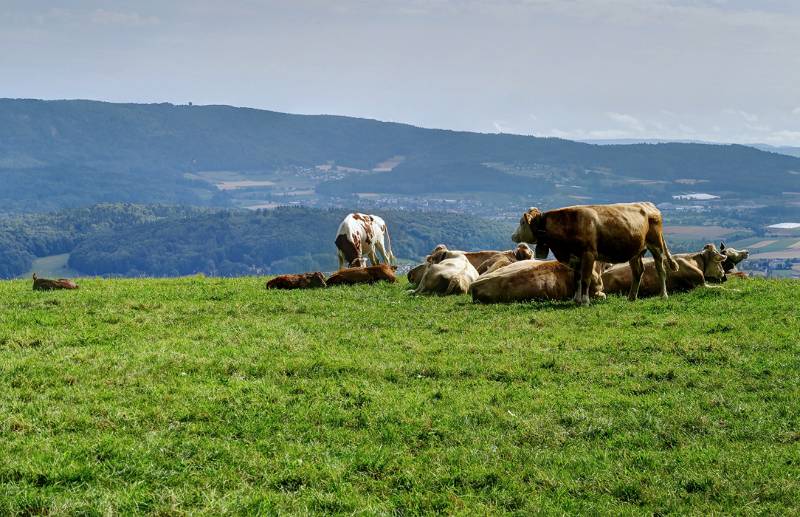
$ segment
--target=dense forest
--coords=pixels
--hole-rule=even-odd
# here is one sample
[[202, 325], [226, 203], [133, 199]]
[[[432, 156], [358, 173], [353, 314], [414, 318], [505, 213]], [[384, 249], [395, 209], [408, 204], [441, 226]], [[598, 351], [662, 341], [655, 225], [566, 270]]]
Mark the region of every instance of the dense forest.
[[[305, 116], [226, 106], [179, 106], [168, 104], [117, 104], [89, 101], [51, 101], [0, 99], [0, 174], [3, 180], [0, 205], [4, 211], [31, 212], [109, 202], [157, 203], [226, 206], [230, 200], [213, 185], [186, 174], [204, 171], [235, 171], [240, 175], [272, 173], [291, 167], [312, 168], [327, 163], [364, 170], [317, 184], [317, 191], [328, 196], [342, 196], [356, 191], [413, 194], [436, 192], [530, 192], [544, 196], [560, 185], [575, 185], [601, 199], [637, 197], [656, 200], [687, 188], [676, 180], [702, 178], [703, 188], [749, 196], [800, 191], [800, 159], [737, 145], [680, 144], [594, 145], [552, 138], [425, 129], [402, 124], [335, 116]], [[368, 173], [384, 160], [397, 156], [404, 159], [392, 172]]]
[[[333, 241], [338, 225], [346, 214], [344, 210], [323, 210], [291, 207], [257, 211], [197, 209], [162, 206], [118, 205], [102, 205], [84, 209], [66, 210], [51, 214], [0, 217], [0, 277], [6, 278], [20, 275], [29, 269], [35, 257], [71, 252], [69, 267], [88, 275], [141, 276], [172, 276], [199, 273], [222, 276], [280, 273], [310, 270], [334, 270], [337, 264]], [[512, 224], [464, 217], [456, 214], [387, 211], [380, 213], [387, 222], [393, 251], [400, 259], [417, 260], [442, 241], [453, 247], [466, 249], [511, 248]]]

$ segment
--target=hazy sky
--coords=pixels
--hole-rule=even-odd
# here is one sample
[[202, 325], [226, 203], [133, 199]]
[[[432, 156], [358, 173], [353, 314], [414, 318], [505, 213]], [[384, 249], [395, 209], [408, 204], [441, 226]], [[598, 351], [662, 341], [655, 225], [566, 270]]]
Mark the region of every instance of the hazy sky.
[[85, 98], [115, 101], [234, 104], [297, 113], [331, 113], [406, 122], [420, 126], [557, 136], [577, 139], [650, 137], [800, 145], [800, 0], [349, 0], [223, 1], [191, 0], [91, 1], [0, 0], [0, 97]]

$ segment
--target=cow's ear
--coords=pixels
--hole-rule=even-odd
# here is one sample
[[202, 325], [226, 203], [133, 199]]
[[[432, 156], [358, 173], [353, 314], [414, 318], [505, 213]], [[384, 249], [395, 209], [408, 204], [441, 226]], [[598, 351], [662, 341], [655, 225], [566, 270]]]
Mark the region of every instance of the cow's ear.
[[524, 221], [525, 219], [526, 224], [531, 225], [540, 214], [541, 216], [541, 212], [537, 207], [532, 207], [523, 215]]
[[720, 244], [720, 251], [724, 250], [725, 248], [725, 246], [724, 241], [721, 241]]

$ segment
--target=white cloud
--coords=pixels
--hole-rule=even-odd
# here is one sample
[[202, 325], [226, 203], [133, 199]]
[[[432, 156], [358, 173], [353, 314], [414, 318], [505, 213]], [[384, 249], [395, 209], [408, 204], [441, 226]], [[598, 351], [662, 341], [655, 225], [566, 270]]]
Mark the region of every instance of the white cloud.
[[797, 107], [792, 110], [792, 114], [796, 115], [800, 115], [800, 107]]
[[622, 125], [627, 126], [631, 130], [638, 132], [643, 132], [645, 128], [641, 121], [635, 117], [631, 115], [623, 113], [613, 112], [607, 112], [606, 115], [612, 120]]
[[731, 115], [739, 116], [747, 122], [752, 123], [757, 122], [759, 119], [758, 115], [747, 112], [743, 110], [737, 109], [724, 109], [723, 113]]
[[96, 9], [90, 16], [92, 22], [99, 24], [110, 25], [137, 26], [154, 25], [159, 23], [159, 19], [154, 16], [144, 16], [134, 12], [125, 12], [111, 11], [103, 9]]

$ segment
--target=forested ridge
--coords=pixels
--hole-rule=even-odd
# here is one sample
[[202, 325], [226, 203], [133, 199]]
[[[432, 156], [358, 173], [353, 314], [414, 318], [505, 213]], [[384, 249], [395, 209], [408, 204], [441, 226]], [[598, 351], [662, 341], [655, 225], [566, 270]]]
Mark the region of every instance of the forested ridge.
[[[69, 266], [87, 275], [147, 276], [174, 276], [198, 273], [223, 276], [293, 272], [309, 270], [331, 270], [337, 267], [334, 242], [336, 228], [348, 211], [291, 207], [254, 211], [135, 205], [100, 205], [88, 208], [67, 210], [50, 214], [34, 214], [0, 217], [0, 276], [7, 278], [17, 276], [28, 270], [35, 257], [71, 252]], [[456, 214], [385, 211], [381, 214], [388, 223], [392, 248], [400, 259], [417, 260], [442, 241], [458, 249], [511, 248], [510, 234], [513, 229], [509, 223], [470, 218]]]

